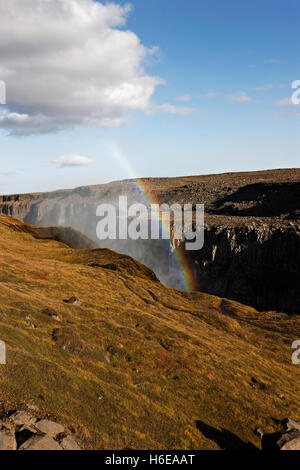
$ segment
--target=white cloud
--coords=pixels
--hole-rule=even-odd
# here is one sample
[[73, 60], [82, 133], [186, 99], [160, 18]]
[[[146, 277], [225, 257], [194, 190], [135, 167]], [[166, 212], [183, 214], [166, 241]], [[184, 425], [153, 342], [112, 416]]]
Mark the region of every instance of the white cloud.
[[235, 92], [237, 93], [229, 94], [228, 93], [227, 98], [231, 101], [240, 103], [245, 104], [253, 104], [254, 102], [254, 100], [245, 93], [247, 92]]
[[192, 107], [182, 107], [176, 106], [166, 103], [161, 105], [155, 106], [153, 106], [151, 112], [154, 113], [159, 112], [176, 115], [183, 117], [189, 116], [189, 115], [202, 113], [202, 111], [196, 108]]
[[178, 96], [176, 99], [179, 101], [186, 102], [190, 102], [191, 100], [191, 96], [188, 94], [183, 94], [185, 95]]
[[208, 99], [214, 99], [217, 95], [217, 93], [215, 92], [208, 92], [205, 97]]
[[279, 59], [275, 58], [268, 58], [266, 62], [271, 64], [275, 64], [280, 62]]
[[262, 85], [264, 86], [259, 86], [254, 88], [253, 90], [256, 91], [266, 91], [270, 89], [274, 88], [273, 85]]
[[213, 91], [212, 91], [198, 95], [198, 98], [202, 99], [206, 99], [211, 100], [217, 97], [218, 93]]
[[286, 97], [288, 98], [284, 98], [275, 102], [274, 105], [277, 106], [282, 107], [293, 106], [292, 98], [290, 97]]
[[257, 67], [257, 64], [250, 64], [249, 63], [248, 68], [253, 69]]
[[118, 126], [123, 123], [130, 111], [140, 110], [147, 111], [153, 94], [157, 85], [163, 83], [161, 79], [146, 74], [143, 65], [147, 59], [157, 52], [157, 48], [147, 49], [140, 41], [137, 35], [125, 29], [127, 16], [131, 7], [110, 3], [104, 4], [91, 0], [4, 0], [0, 0], [0, 78], [6, 82], [7, 94], [7, 110], [0, 115], [0, 126], [17, 134], [49, 132], [70, 126], [85, 125]]
[[276, 85], [272, 84], [267, 84], [265, 85], [259, 86], [254, 88], [253, 90], [258, 91], [267, 91], [271, 89], [280, 89], [287, 88], [291, 85], [285, 84]]
[[269, 113], [271, 114], [281, 116], [300, 116], [300, 111], [294, 110], [296, 109], [290, 109], [292, 110], [278, 111], [273, 111]]
[[69, 167], [77, 167], [88, 166], [94, 163], [93, 160], [90, 159], [84, 156], [83, 156], [75, 154], [71, 155], [64, 155], [59, 157], [52, 161], [56, 165], [57, 165], [62, 168]]

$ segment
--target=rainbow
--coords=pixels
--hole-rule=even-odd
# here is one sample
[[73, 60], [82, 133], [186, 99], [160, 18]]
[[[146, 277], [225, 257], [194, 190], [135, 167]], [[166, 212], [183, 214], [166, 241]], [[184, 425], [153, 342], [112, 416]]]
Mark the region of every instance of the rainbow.
[[[153, 195], [147, 185], [146, 181], [139, 178], [136, 171], [135, 171], [130, 162], [128, 157], [118, 144], [114, 143], [107, 143], [106, 147], [110, 154], [115, 158], [125, 171], [127, 176], [133, 181], [139, 194], [146, 204], [153, 205], [158, 204], [158, 202]], [[173, 257], [173, 265], [175, 266], [180, 287], [183, 290], [195, 290], [195, 279], [191, 265], [191, 264], [186, 255], [184, 249], [170, 249], [171, 244], [170, 240], [163, 240], [167, 244], [166, 249], [169, 249]], [[162, 224], [164, 223], [162, 219]]]

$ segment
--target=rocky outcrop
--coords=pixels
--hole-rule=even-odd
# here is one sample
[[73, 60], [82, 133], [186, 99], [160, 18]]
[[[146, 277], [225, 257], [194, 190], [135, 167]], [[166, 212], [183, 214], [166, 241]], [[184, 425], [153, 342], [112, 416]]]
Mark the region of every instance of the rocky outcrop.
[[295, 450], [300, 450], [300, 424], [290, 419], [286, 418], [280, 423], [284, 426], [284, 431], [276, 432], [274, 433], [262, 434], [262, 451]]
[[299, 269], [300, 261], [300, 234], [299, 225], [292, 222], [283, 224], [271, 222], [267, 223], [257, 220], [238, 224], [226, 225], [213, 223], [205, 227], [205, 241], [203, 249], [197, 252], [186, 252], [192, 263], [197, 290], [202, 290], [208, 293], [236, 300], [244, 304], [252, 306], [259, 310], [275, 310], [290, 313], [300, 313], [300, 305], [299, 287], [300, 281]]
[[39, 420], [27, 411], [20, 410], [7, 414], [0, 419], [0, 450], [80, 450], [80, 448], [73, 438], [66, 433], [64, 426], [55, 422], [45, 419]]

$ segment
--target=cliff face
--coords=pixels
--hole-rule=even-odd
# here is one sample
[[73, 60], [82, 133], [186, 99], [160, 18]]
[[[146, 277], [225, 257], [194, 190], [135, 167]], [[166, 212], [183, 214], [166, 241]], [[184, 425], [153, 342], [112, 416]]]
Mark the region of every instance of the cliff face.
[[299, 289], [300, 281], [299, 271], [300, 261], [300, 236], [299, 225], [292, 223], [283, 225], [268, 223], [249, 222], [245, 225], [223, 226], [213, 224], [206, 226], [204, 248], [197, 253], [187, 252], [194, 267], [194, 275], [197, 289], [206, 292], [223, 297], [237, 300], [244, 304], [253, 306], [259, 310], [277, 310], [289, 313], [300, 313], [300, 303]]
[[[262, 310], [276, 310], [291, 313], [300, 313], [299, 278], [299, 244], [300, 170], [274, 170], [274, 171], [178, 178], [143, 179], [153, 197], [161, 203], [205, 203], [205, 241], [203, 249], [198, 252], [185, 252], [184, 256], [193, 274], [195, 289], [235, 300]], [[144, 202], [134, 181], [128, 181], [39, 194], [0, 196], [0, 214], [9, 215], [33, 225], [44, 226], [70, 226], [82, 232], [99, 245], [131, 256], [150, 267], [164, 284], [170, 287], [183, 288], [171, 247], [159, 240], [108, 240], [99, 242], [96, 236], [96, 208], [101, 203], [117, 203], [119, 195], [127, 195], [129, 204], [136, 202]], [[182, 244], [176, 244], [175, 250], [183, 251]]]

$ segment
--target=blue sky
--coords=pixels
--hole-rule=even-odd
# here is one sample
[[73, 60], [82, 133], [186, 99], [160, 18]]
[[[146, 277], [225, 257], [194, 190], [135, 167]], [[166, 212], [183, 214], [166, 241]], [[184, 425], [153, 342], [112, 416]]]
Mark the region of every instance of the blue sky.
[[[291, 83], [300, 78], [300, 71], [298, 53], [300, 3], [296, 0], [209, 1], [197, 0], [133, 0], [131, 10], [126, 13], [126, 23], [117, 27], [124, 31], [131, 30], [150, 51], [142, 61], [145, 76], [160, 77], [161, 84], [156, 84], [147, 105], [139, 103], [134, 110], [126, 101], [124, 122], [112, 127], [93, 122], [85, 125], [78, 121], [73, 123], [63, 111], [59, 116], [60, 130], [54, 127], [42, 133], [35, 130], [18, 133], [10, 124], [3, 124], [0, 139], [2, 164], [0, 171], [1, 193], [44, 191], [100, 183], [135, 176], [173, 176], [299, 166], [300, 132], [300, 108], [289, 101], [292, 94]], [[18, 98], [9, 99], [10, 78], [8, 73], [7, 78], [8, 112], [31, 113], [30, 92], [34, 100], [37, 86], [25, 93], [11, 81], [11, 87]], [[24, 65], [18, 68], [24, 57], [24, 50], [13, 67], [21, 81]], [[82, 157], [71, 166], [67, 165], [74, 155]], [[9, 56], [3, 64], [8, 67], [11, 63]], [[129, 2], [113, 2], [122, 6]], [[6, 5], [0, 0], [0, 10]], [[117, 114], [114, 108], [109, 116]], [[43, 0], [28, 0], [34, 3]]]

